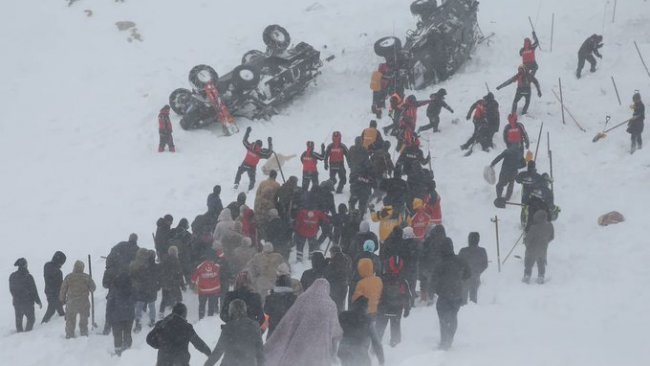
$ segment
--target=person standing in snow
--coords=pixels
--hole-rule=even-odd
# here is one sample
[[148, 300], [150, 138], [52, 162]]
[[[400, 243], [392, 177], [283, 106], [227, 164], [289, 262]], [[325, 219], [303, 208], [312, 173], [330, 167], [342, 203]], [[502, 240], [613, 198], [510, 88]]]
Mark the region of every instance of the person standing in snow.
[[170, 245], [169, 241], [171, 238], [171, 226], [173, 223], [173, 217], [171, 214], [167, 214], [163, 217], [158, 219], [156, 223], [157, 227], [155, 236], [154, 237], [155, 247], [159, 261], [165, 256]]
[[164, 152], [166, 146], [168, 146], [170, 152], [175, 152], [175, 146], [173, 141], [172, 132], [173, 132], [172, 125], [169, 115], [170, 111], [170, 105], [165, 105], [160, 111], [158, 116], [159, 128], [159, 143], [158, 152]]
[[306, 145], [307, 147], [306, 151], [303, 152], [300, 158], [303, 167], [302, 172], [303, 172], [302, 181], [302, 188], [305, 192], [309, 191], [310, 182], [314, 186], [318, 186], [319, 183], [318, 179], [318, 175], [317, 162], [320, 160], [324, 160], [325, 148], [324, 144], [321, 144], [321, 154], [314, 152], [314, 141], [307, 141]]
[[534, 84], [537, 90], [538, 97], [542, 98], [539, 82], [532, 74], [528, 73], [523, 65], [519, 65], [517, 74], [495, 88], [498, 90], [515, 82], [517, 83], [517, 87], [511, 110], [513, 114], [517, 112], [517, 106], [520, 99], [524, 97], [525, 101], [521, 114], [522, 115], [527, 113], [530, 103], [532, 89], [530, 83]]
[[480, 283], [480, 276], [488, 266], [488, 261], [487, 254], [484, 248], [479, 247], [480, 236], [478, 232], [471, 232], [468, 237], [468, 246], [460, 250], [458, 257], [464, 260], [469, 266], [471, 272], [471, 276], [463, 282], [463, 305], [467, 304], [469, 296], [470, 301], [477, 303], [477, 294]]
[[222, 321], [226, 322], [230, 321], [229, 310], [230, 303], [237, 299], [239, 299], [245, 302], [247, 307], [247, 313], [249, 318], [259, 323], [260, 325], [264, 323], [265, 319], [262, 304], [261, 296], [253, 290], [250, 274], [246, 271], [243, 271], [238, 273], [235, 283], [234, 289], [226, 294], [221, 308], [220, 317]]
[[412, 133], [416, 130], [417, 117], [417, 109], [422, 106], [430, 104], [433, 101], [429, 100], [418, 101], [414, 95], [409, 95], [404, 102], [403, 111], [401, 115], [400, 126], [402, 129], [410, 131]]
[[256, 170], [260, 159], [266, 159], [270, 158], [273, 152], [272, 140], [271, 136], [267, 138], [268, 146], [266, 149], [262, 148], [262, 141], [257, 139], [253, 145], [248, 140], [252, 129], [249, 125], [246, 130], [244, 137], [242, 141], [244, 146], [246, 149], [246, 155], [242, 163], [238, 169], [235, 177], [234, 188], [237, 189], [243, 173], [246, 172], [249, 177], [249, 182], [248, 191], [252, 190], [255, 184]]
[[483, 98], [485, 102], [486, 116], [487, 125], [488, 125], [490, 133], [488, 137], [489, 142], [491, 147], [494, 147], [493, 140], [493, 136], [499, 131], [500, 123], [499, 103], [496, 100], [492, 92], [488, 92]]
[[455, 255], [452, 240], [447, 237], [443, 242], [440, 248], [440, 261], [434, 270], [434, 282], [433, 287], [438, 297], [436, 305], [440, 326], [440, 335], [441, 333], [439, 348], [443, 350], [447, 350], [451, 347], [457, 327], [457, 314], [461, 306], [462, 300], [463, 281], [471, 278], [471, 272], [466, 262]]
[[362, 297], [366, 297], [369, 303], [368, 312], [369, 316], [374, 319], [377, 313], [378, 305], [382, 295], [383, 285], [381, 278], [375, 275], [372, 259], [364, 258], [359, 260], [357, 266], [357, 270], [361, 278], [361, 280], [357, 283], [351, 298], [353, 302]]
[[262, 246], [262, 251], [254, 255], [250, 261], [246, 266], [250, 274], [254, 289], [261, 296], [263, 301], [274, 286], [277, 275], [276, 275], [278, 267], [285, 262], [283, 257], [281, 254], [274, 252], [274, 246], [269, 242], [264, 242]]
[[447, 109], [450, 113], [454, 113], [453, 109], [444, 101], [444, 97], [448, 94], [444, 88], [440, 88], [436, 93], [430, 95], [431, 103], [428, 105], [426, 113], [429, 120], [429, 124], [419, 127], [417, 131], [419, 135], [423, 131], [428, 130], [432, 128], [434, 133], [439, 132], [440, 114], [442, 108]]
[[207, 316], [213, 316], [217, 312], [218, 314], [218, 300], [221, 294], [221, 266], [214, 261], [206, 257], [196, 268], [193, 272], [191, 278], [192, 283], [194, 283], [198, 293], [199, 301], [199, 320], [204, 318], [206, 310], [206, 302], [207, 304]]
[[376, 326], [380, 341], [382, 339], [386, 327], [390, 321], [390, 344], [393, 348], [401, 342], [401, 320], [402, 316], [405, 318], [409, 316], [411, 307], [412, 297], [411, 288], [406, 280], [404, 276], [405, 262], [399, 255], [393, 255], [386, 261], [385, 270], [381, 277], [383, 285], [383, 289], [381, 299], [379, 303]]
[[134, 332], [139, 333], [142, 327], [141, 321], [143, 311], [147, 311], [149, 318], [149, 327], [153, 327], [155, 323], [156, 310], [155, 305], [157, 298], [157, 294], [160, 288], [158, 266], [155, 262], [155, 251], [144, 248], [140, 248], [137, 252], [134, 261], [130, 262], [129, 273], [133, 290], [133, 296], [135, 303], [135, 323]]
[[324, 162], [324, 166], [325, 170], [329, 170], [330, 181], [336, 184], [338, 174], [338, 185], [336, 189], [336, 193], [342, 193], [343, 188], [347, 182], [345, 166], [345, 160], [350, 167], [349, 157], [348, 154], [349, 154], [347, 146], [341, 142], [341, 134], [338, 130], [332, 133], [332, 142], [327, 147], [325, 151]]
[[371, 151], [375, 150], [382, 147], [383, 142], [383, 138], [380, 131], [377, 128], [377, 123], [375, 120], [371, 120], [368, 127], [363, 130], [361, 135], [362, 139], [362, 144], [366, 150]]
[[519, 53], [522, 58], [522, 63], [526, 69], [527, 72], [534, 76], [538, 69], [538, 65], [536, 61], [535, 52], [539, 44], [537, 37], [535, 32], [533, 30], [532, 34], [534, 41], [533, 43], [530, 38], [524, 38], [524, 46], [520, 49]]
[[47, 323], [56, 311], [61, 316], [65, 315], [64, 309], [59, 299], [59, 294], [63, 279], [61, 268], [66, 261], [66, 257], [64, 253], [58, 250], [53, 256], [51, 261], [46, 263], [44, 267], [45, 292], [48, 304], [46, 312], [41, 323]]
[[532, 267], [537, 264], [538, 273], [537, 284], [543, 284], [545, 280], [545, 270], [548, 245], [554, 238], [554, 227], [548, 220], [547, 212], [543, 210], [538, 210], [533, 215], [532, 223], [525, 234], [524, 241], [526, 248], [524, 263], [525, 264], [523, 282], [529, 283], [532, 272]]
[[[134, 259], [139, 248], [137, 243], [138, 239], [137, 234], [133, 233], [129, 235], [128, 240], [120, 242], [113, 247], [106, 258], [105, 270], [102, 279], [102, 286], [108, 290], [108, 295], [110, 295], [113, 280], [121, 273], [129, 271], [129, 266]], [[106, 318], [103, 332], [104, 336], [110, 334], [111, 330], [110, 322]]]
[[523, 155], [523, 149], [529, 149], [529, 139], [527, 133], [523, 124], [518, 122], [517, 121], [517, 114], [508, 114], [508, 124], [504, 127], [503, 134], [503, 138], [507, 148], [514, 145], [518, 146], [522, 151]]
[[317, 237], [318, 232], [322, 225], [329, 225], [330, 222], [326, 215], [320, 210], [310, 210], [302, 208], [298, 213], [294, 221], [294, 242], [296, 246], [296, 259], [299, 263], [303, 261], [305, 241], [308, 243], [308, 251], [309, 259], [319, 248]]
[[628, 122], [627, 132], [631, 134], [631, 154], [635, 152], [636, 149], [642, 149], [642, 139], [641, 135], [644, 129], [645, 107], [639, 92], [635, 92], [633, 96], [633, 104], [630, 108], [633, 110], [633, 114], [632, 118]]
[[307, 290], [315, 281], [316, 279], [325, 277], [328, 263], [323, 253], [321, 252], [314, 252], [311, 259], [312, 268], [308, 269], [303, 272], [300, 280], [303, 290]]
[[107, 313], [112, 327], [112, 331], [114, 339], [114, 344], [115, 354], [120, 356], [123, 351], [131, 347], [132, 341], [131, 329], [132, 329], [135, 316], [134, 307], [135, 309], [135, 300], [132, 283], [129, 274], [122, 273], [115, 278], [113, 285], [113, 289], [110, 296], [107, 299]]
[[381, 366], [385, 363], [383, 348], [381, 344], [381, 340], [372, 324], [372, 319], [367, 315], [368, 299], [364, 297], [361, 297], [352, 304], [350, 310], [339, 313], [339, 322], [343, 331], [343, 335], [339, 345], [337, 354], [340, 359], [343, 366], [371, 366], [371, 361], [368, 352], [371, 346]]
[[173, 308], [174, 305], [182, 301], [182, 291], [186, 291], [186, 288], [181, 266], [178, 257], [178, 249], [174, 246], [169, 247], [167, 255], [163, 257], [159, 265], [160, 283], [162, 290], [162, 295], [159, 307], [159, 314], [161, 319], [164, 315], [164, 313], [167, 308]]
[[214, 349], [204, 364], [204, 366], [214, 366], [222, 356], [224, 357], [221, 365], [236, 366], [264, 366], [264, 361], [263, 344], [262, 337], [259, 325], [254, 321], [247, 317], [247, 308], [245, 303], [241, 300], [235, 300], [230, 304], [229, 311], [229, 321], [221, 326], [221, 333], [218, 341]]
[[503, 190], [507, 185], [507, 189], [505, 199], [506, 201], [510, 200], [513, 192], [515, 179], [519, 170], [525, 166], [525, 161], [518, 146], [513, 145], [506, 149], [491, 162], [490, 166], [493, 167], [502, 160], [503, 160], [499, 176], [499, 179], [496, 186], [497, 199], [502, 199], [503, 195]]
[[146, 340], [147, 344], [153, 348], [158, 350], [156, 366], [189, 366], [190, 356], [188, 348], [190, 342], [199, 351], [209, 357], [212, 353], [207, 345], [197, 334], [192, 325], [186, 321], [187, 309], [185, 305], [181, 303], [177, 303], [172, 309], [172, 313], [162, 320], [157, 323], [152, 331], [147, 335]]
[[[89, 295], [96, 290], [96, 285], [90, 276], [84, 272], [85, 264], [81, 261], [77, 260], [74, 265], [73, 272], [67, 275], [62, 284], [59, 296], [60, 301], [66, 305], [66, 326], [65, 324], [66, 339], [74, 338], [75, 334], [76, 322], [77, 315], [79, 315], [79, 326], [81, 336], [88, 336], [88, 319], [90, 315], [90, 306]], [[107, 308], [107, 322], [112, 325], [111, 320], [110, 312]], [[112, 280], [112, 287], [115, 286], [115, 280]], [[109, 291], [109, 297], [113, 294]]]
[[268, 315], [269, 319], [269, 324], [267, 338], [270, 338], [273, 332], [284, 316], [294, 303], [297, 297], [292, 287], [291, 278], [289, 275], [278, 275], [275, 283], [275, 287], [271, 290], [270, 294], [266, 296], [264, 306], [264, 313]]
[[586, 61], [590, 62], [590, 72], [596, 72], [596, 61], [593, 55], [597, 56], [598, 58], [602, 58], [602, 55], [598, 51], [603, 45], [603, 36], [601, 35], [593, 34], [584, 41], [579, 50], [578, 55], [578, 66], [576, 72], [576, 76], [578, 79], [581, 77], [581, 73]]
[[208, 196], [207, 200], [208, 214], [213, 217], [217, 218], [223, 208], [223, 204], [220, 197], [221, 189], [221, 185], [215, 185], [212, 192]]
[[476, 143], [480, 143], [485, 152], [492, 145], [490, 140], [490, 129], [487, 118], [487, 110], [485, 98], [482, 98], [472, 104], [466, 116], [466, 120], [472, 119], [474, 129], [473, 133], [466, 143], [460, 146], [462, 150], [466, 150]]
[[[12, 301], [15, 311], [15, 323], [17, 332], [31, 331], [35, 322], [34, 304], [38, 304], [41, 309], [42, 305], [33, 277], [29, 272], [27, 262], [25, 258], [19, 258], [13, 265], [19, 268], [9, 276], [9, 282], [10, 292], [12, 296]], [[24, 329], [23, 326], [23, 316], [27, 321]]]

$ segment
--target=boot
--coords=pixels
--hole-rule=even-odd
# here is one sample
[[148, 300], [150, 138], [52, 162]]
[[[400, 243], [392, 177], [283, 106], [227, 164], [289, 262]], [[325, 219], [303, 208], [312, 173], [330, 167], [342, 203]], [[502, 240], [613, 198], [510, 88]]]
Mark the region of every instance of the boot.
[[175, 147], [176, 146], [170, 146], [169, 151], [173, 153], [176, 152]]
[[234, 190], [237, 190], [239, 186], [239, 183], [235, 183], [233, 187]]
[[545, 279], [544, 276], [538, 276], [537, 280], [536, 278], [536, 283], [539, 284], [543, 284], [545, 283]]
[[158, 150], [159, 154], [160, 152], [164, 152], [164, 147], [163, 146], [159, 146]]
[[522, 282], [526, 284], [529, 284], [530, 282], [530, 277], [532, 276], [528, 275], [524, 275], [523, 279], [522, 277]]

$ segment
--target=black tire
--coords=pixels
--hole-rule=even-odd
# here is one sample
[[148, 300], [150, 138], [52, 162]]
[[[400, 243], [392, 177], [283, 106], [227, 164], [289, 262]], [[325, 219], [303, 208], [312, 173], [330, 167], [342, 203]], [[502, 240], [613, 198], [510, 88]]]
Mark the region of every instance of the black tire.
[[200, 113], [199, 114], [197, 111], [193, 111], [183, 116], [180, 121], [180, 125], [183, 130], [191, 130], [197, 128]]
[[278, 25], [268, 25], [263, 32], [263, 40], [265, 44], [270, 50], [275, 51], [282, 51], [286, 50], [289, 46], [291, 41], [291, 37], [286, 29]]
[[183, 88], [178, 88], [171, 93], [169, 97], [169, 104], [172, 110], [176, 113], [180, 115], [184, 115], [191, 102], [192, 97], [192, 93], [190, 90]]
[[188, 78], [190, 83], [192, 87], [199, 90], [203, 88], [207, 82], [212, 81], [216, 85], [218, 79], [218, 75], [214, 69], [210, 66], [201, 64], [194, 67], [190, 70]]
[[427, 18], [435, 12], [437, 8], [437, 0], [416, 0], [410, 4], [410, 9], [411, 13], [416, 16], [419, 16], [423, 18]]
[[374, 48], [375, 52], [378, 56], [390, 58], [393, 57], [393, 58], [398, 54], [402, 47], [401, 41], [398, 37], [391, 36], [381, 38], [375, 42]]
[[242, 56], [241, 64], [243, 65], [251, 63], [255, 60], [259, 58], [263, 58], [265, 54], [261, 51], [257, 50], [251, 50], [247, 52]]
[[245, 91], [253, 89], [257, 87], [259, 83], [260, 79], [260, 74], [258, 70], [251, 66], [247, 65], [238, 65], [232, 72], [232, 83], [235, 89]]

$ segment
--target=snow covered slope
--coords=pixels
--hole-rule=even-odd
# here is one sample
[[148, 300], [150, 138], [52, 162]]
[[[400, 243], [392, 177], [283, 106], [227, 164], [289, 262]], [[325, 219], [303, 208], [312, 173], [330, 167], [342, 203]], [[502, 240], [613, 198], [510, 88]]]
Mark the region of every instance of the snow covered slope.
[[[629, 118], [632, 92], [636, 89], [650, 99], [650, 82], [633, 47], [633, 39], [650, 59], [650, 3], [639, 0], [618, 1], [615, 23], [611, 23], [613, 2], [585, 0], [543, 1], [494, 0], [481, 3], [479, 19], [484, 32], [496, 32], [489, 45], [482, 45], [460, 73], [442, 85], [417, 93], [419, 99], [444, 86], [456, 115], [442, 114], [441, 134], [428, 134], [446, 227], [459, 249], [470, 231], [479, 231], [492, 261], [484, 277], [478, 305], [462, 308], [454, 349], [445, 353], [433, 350], [439, 338], [434, 308], [418, 308], [404, 321], [403, 344], [386, 352], [389, 365], [467, 365], [480, 363], [507, 365], [640, 365], [650, 359], [644, 336], [650, 324], [646, 309], [650, 296], [645, 286], [650, 274], [647, 264], [650, 253], [644, 231], [650, 160], [647, 148], [630, 157], [628, 135], [621, 129], [595, 145], [591, 140], [609, 113], [614, 123]], [[187, 85], [187, 71], [196, 64], [208, 63], [221, 73], [236, 65], [244, 51], [262, 48], [261, 32], [267, 24], [280, 24], [287, 28], [295, 41], [305, 40], [336, 60], [326, 64], [318, 83], [269, 122], [239, 121], [240, 127], [253, 126], [253, 138], [272, 136], [279, 153], [300, 153], [307, 139], [325, 143], [333, 130], [341, 130], [347, 144], [368, 124], [370, 103], [369, 76], [379, 60], [371, 48], [378, 36], [401, 35], [416, 22], [408, 12], [409, 1], [379, 0], [325, 0], [308, 2], [296, 0], [221, 2], [201, 0], [167, 1], [144, 0], [120, 2], [80, 0], [68, 8], [64, 1], [22, 0], [2, 3], [0, 15], [0, 69], [2, 112], [0, 143], [3, 171], [0, 202], [0, 242], [5, 250], [0, 265], [7, 277], [16, 258], [25, 256], [42, 292], [42, 265], [58, 249], [69, 255], [63, 272], [70, 272], [74, 260], [93, 254], [96, 272], [102, 273], [101, 256], [131, 232], [140, 234], [140, 245], [151, 246], [155, 219], [166, 213], [189, 218], [204, 210], [206, 196], [214, 184], [222, 183], [224, 203], [234, 199], [237, 193], [228, 189], [243, 153], [239, 136], [217, 139], [218, 129], [186, 132], [175, 125], [176, 154], [157, 154], [156, 114], [174, 88]], [[534, 142], [542, 121], [553, 142], [556, 201], [563, 208], [549, 253], [548, 284], [525, 286], [519, 282], [524, 264], [512, 257], [499, 275], [496, 270], [496, 251], [490, 219], [497, 213], [501, 221], [502, 256], [518, 236], [518, 209], [496, 210], [492, 204], [495, 189], [484, 182], [480, 172], [497, 153], [477, 152], [464, 159], [458, 147], [471, 133], [471, 124], [463, 119], [467, 107], [485, 93], [484, 82], [493, 88], [516, 71], [522, 39], [530, 34], [527, 15], [536, 23], [544, 52], [538, 52], [543, 98], [534, 98], [525, 124]], [[10, 296], [5, 286], [0, 307], [1, 355], [19, 365], [128, 365], [153, 362], [156, 353], [145, 344], [143, 334], [135, 336], [134, 347], [119, 359], [111, 358], [112, 337], [93, 336], [87, 339], [63, 340], [63, 321], [58, 318], [28, 334], [14, 335]], [[591, 33], [604, 33], [603, 59], [597, 72], [576, 80], [574, 74], [578, 47]], [[568, 117], [563, 126], [559, 106], [551, 93], [561, 76], [566, 104], [588, 132], [582, 133]], [[625, 223], [604, 229], [596, 225], [596, 216], [616, 208], [628, 218]], [[197, 330], [212, 346], [218, 337], [218, 320], [210, 319], [197, 323]], [[143, 41], [127, 42], [128, 32], [117, 32], [116, 21], [135, 21]], [[496, 92], [503, 118], [509, 109], [514, 90], [513, 86]], [[551, 13], [556, 13], [553, 51], [548, 53]], [[103, 323], [104, 292], [97, 291], [98, 323]], [[540, 170], [548, 170], [544, 139], [537, 162]], [[609, 77], [615, 76], [623, 101], [619, 107]], [[284, 174], [300, 174], [299, 162], [289, 163]], [[196, 320], [195, 299], [188, 293], [191, 320]], [[193, 364], [201, 364], [204, 357], [193, 353]], [[451, 118], [461, 118], [459, 125], [451, 125]]]

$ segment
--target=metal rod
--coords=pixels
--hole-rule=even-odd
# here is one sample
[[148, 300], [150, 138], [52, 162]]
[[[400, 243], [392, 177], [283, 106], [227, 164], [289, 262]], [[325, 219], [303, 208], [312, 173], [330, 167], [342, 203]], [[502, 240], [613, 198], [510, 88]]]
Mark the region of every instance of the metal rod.
[[650, 71], [648, 70], [648, 66], [647, 66], [641, 53], [639, 49], [636, 41], [634, 41], [634, 44], [636, 49], [638, 53], [642, 63], [648, 75], [649, 77], [650, 75]]
[[543, 129], [544, 124], [542, 121], [538, 135], [538, 139], [537, 140], [535, 152], [534, 159], [536, 161], [537, 156], [540, 143], [542, 131]]
[[501, 270], [500, 249], [499, 233], [498, 218], [498, 217], [499, 216], [495, 215], [494, 219], [490, 220], [495, 223], [496, 238], [497, 254], [498, 271], [500, 274]]
[[617, 4], [617, 0], [614, 0], [613, 10], [612, 19], [612, 23], [616, 22], [615, 21], [615, 19]]
[[611, 78], [616, 94], [619, 105], [620, 107], [622, 104], [620, 97], [615, 80], [613, 76], [611, 76]]
[[554, 13], [552, 13], [551, 30], [550, 47], [550, 52], [552, 52], [553, 47], [554, 29]]
[[562, 116], [562, 120], [563, 124], [566, 124], [565, 121], [564, 107], [563, 98], [562, 86], [561, 82], [561, 78], [558, 78], [559, 84], [560, 101], [561, 105]]
[[505, 264], [508, 259], [512, 253], [523, 237], [525, 233], [525, 231], [522, 231], [522, 232], [517, 240], [505, 258], [502, 263], [502, 265]]
[[[563, 110], [564, 110], [568, 113], [570, 117], [578, 127], [581, 131], [586, 132], [586, 130], [581, 126], [567, 107], [563, 105]], [[560, 102], [560, 99], [555, 91], [555, 90], [552, 89], [552, 91], [557, 101]]]

